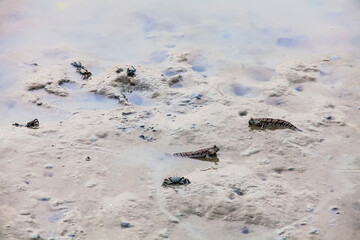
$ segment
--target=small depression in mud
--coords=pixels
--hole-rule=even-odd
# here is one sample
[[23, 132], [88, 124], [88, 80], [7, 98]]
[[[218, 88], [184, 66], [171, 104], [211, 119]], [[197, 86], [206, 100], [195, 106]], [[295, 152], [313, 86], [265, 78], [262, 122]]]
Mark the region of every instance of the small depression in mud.
[[151, 61], [156, 63], [160, 63], [167, 59], [169, 55], [167, 51], [157, 51], [151, 54]]
[[173, 70], [167, 70], [162, 73], [167, 77], [171, 77], [174, 76], [178, 74], [179, 73]]
[[253, 88], [245, 86], [241, 84], [233, 84], [229, 85], [226, 85], [222, 87], [221, 87], [223, 92], [227, 95], [232, 96], [239, 96], [246, 97], [250, 98], [255, 97], [258, 95], [258, 92]]
[[335, 88], [341, 86], [342, 84], [341, 78], [336, 75], [336, 72], [333, 72], [332, 68], [329, 65], [323, 64], [319, 67], [320, 78], [320, 82], [326, 85], [331, 88]]
[[276, 44], [281, 47], [290, 48], [298, 47], [298, 46], [302, 44], [306, 41], [306, 37], [302, 36], [297, 36], [299, 37], [283, 37], [277, 38]]
[[207, 67], [207, 62], [205, 58], [201, 56], [199, 56], [189, 61], [189, 63], [192, 67], [192, 70], [196, 72], [202, 73], [206, 71], [208, 66]]
[[144, 93], [140, 91], [134, 91], [130, 92], [125, 92], [123, 93], [129, 103], [139, 106], [148, 106], [153, 105], [155, 104], [154, 100], [150, 99], [151, 98], [146, 97]]
[[304, 88], [303, 86], [299, 86], [295, 87], [295, 90], [299, 92], [301, 92], [305, 89]]
[[286, 100], [278, 97], [270, 97], [266, 99], [265, 102], [266, 103], [270, 105], [278, 106], [283, 105], [286, 103]]
[[53, 223], [56, 222], [58, 222], [62, 220], [65, 216], [68, 211], [69, 213], [69, 209], [64, 208], [54, 212], [53, 214], [48, 217], [48, 220]]
[[65, 83], [61, 84], [61, 86], [69, 90], [79, 90], [81, 88], [80, 85], [72, 82], [63, 82]]

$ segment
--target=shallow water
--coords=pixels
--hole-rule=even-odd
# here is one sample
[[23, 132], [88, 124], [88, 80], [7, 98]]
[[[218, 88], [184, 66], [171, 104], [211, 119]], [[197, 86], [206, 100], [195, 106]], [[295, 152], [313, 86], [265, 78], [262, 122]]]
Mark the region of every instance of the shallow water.
[[37, 95], [41, 96], [44, 101], [51, 105], [56, 107], [62, 109], [69, 111], [91, 110], [110, 109], [114, 109], [119, 107], [118, 100], [114, 99], [110, 99], [103, 96], [87, 92], [79, 88], [80, 87], [73, 83], [67, 83], [61, 85], [70, 90], [69, 96], [65, 97], [58, 96], [48, 93], [44, 90], [36, 90]]
[[147, 106], [155, 104], [155, 102], [145, 96], [142, 92], [138, 91], [132, 91], [134, 92], [129, 92], [123, 93], [126, 97], [127, 100], [131, 103], [138, 106]]
[[0, 122], [10, 124], [16, 122], [20, 124], [25, 124], [33, 119], [38, 118], [40, 122], [40, 124], [44, 121], [53, 121], [61, 119], [65, 119], [71, 116], [70, 113], [53, 109], [46, 109], [36, 105], [32, 104], [28, 104], [20, 103], [16, 101], [12, 100], [0, 100]]
[[[274, 66], [287, 60], [315, 54], [331, 55], [335, 56], [339, 53], [360, 55], [360, 29], [356, 23], [360, 22], [360, 3], [354, 0], [336, 1], [317, 0], [295, 1], [277, 0], [263, 3], [231, 0], [225, 2], [211, 1], [168, 1], [164, 2], [158, 0], [125, 2], [111, 1], [31, 1], [0, 1], [0, 78], [0, 91], [12, 87], [32, 70], [28, 64], [34, 62], [44, 65], [51, 64], [69, 64], [74, 60], [88, 61], [86, 65], [94, 75], [115, 64], [121, 63], [149, 65], [164, 72], [168, 77], [174, 74], [168, 70], [168, 60], [171, 51], [191, 49], [192, 55], [188, 58], [193, 70], [207, 76], [220, 76], [228, 64], [246, 64], [254, 67], [244, 72], [255, 81], [269, 81], [273, 74], [272, 70]], [[99, 98], [89, 95], [88, 105], [82, 97], [71, 99], [79, 102], [79, 110], [92, 104], [96, 107]], [[65, 108], [70, 104], [64, 103]]]
[[241, 84], [236, 83], [234, 84], [233, 84], [222, 86], [222, 90], [226, 95], [236, 97], [244, 97], [251, 98], [259, 95], [256, 89], [249, 87], [246, 86]]

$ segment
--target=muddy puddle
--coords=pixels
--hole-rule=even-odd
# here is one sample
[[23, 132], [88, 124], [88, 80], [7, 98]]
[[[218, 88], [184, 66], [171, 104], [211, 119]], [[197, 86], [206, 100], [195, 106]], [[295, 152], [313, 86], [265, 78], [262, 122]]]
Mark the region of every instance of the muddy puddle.
[[154, 100], [146, 96], [143, 92], [139, 91], [133, 91], [129, 92], [123, 92], [124, 95], [128, 101], [129, 102], [137, 106], [148, 106], [155, 105], [157, 104], [156, 100]]
[[105, 98], [107, 97], [91, 93], [81, 89], [79, 85], [75, 83], [66, 83], [61, 85], [69, 90], [69, 95], [65, 97], [53, 95], [48, 93], [44, 90], [36, 90], [32, 92], [36, 94], [41, 97], [43, 101], [60, 110], [68, 112], [79, 111], [96, 110], [100, 110], [115, 109], [119, 107], [118, 99]]
[[39, 106], [30, 103], [25, 105], [23, 102], [11, 101], [0, 101], [0, 112], [2, 113], [0, 116], [0, 122], [8, 124], [14, 123], [16, 122], [20, 124], [25, 124], [33, 119], [38, 118], [41, 124], [42, 121], [53, 121], [64, 120], [70, 117], [71, 115], [70, 113], [56, 109], [45, 109]]

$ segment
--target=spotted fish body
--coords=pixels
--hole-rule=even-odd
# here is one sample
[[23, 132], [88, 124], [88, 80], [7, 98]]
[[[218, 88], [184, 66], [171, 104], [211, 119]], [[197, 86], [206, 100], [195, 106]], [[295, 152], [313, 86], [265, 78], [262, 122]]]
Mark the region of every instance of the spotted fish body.
[[213, 147], [201, 149], [196, 151], [188, 152], [175, 153], [172, 155], [179, 157], [200, 158], [209, 158], [215, 156], [216, 156], [216, 154], [219, 150], [219, 149], [215, 144]]
[[293, 130], [302, 132], [302, 130], [301, 130], [289, 122], [284, 120], [279, 119], [265, 118], [251, 118], [249, 121], [249, 126], [264, 128], [265, 127], [275, 127], [288, 128]]

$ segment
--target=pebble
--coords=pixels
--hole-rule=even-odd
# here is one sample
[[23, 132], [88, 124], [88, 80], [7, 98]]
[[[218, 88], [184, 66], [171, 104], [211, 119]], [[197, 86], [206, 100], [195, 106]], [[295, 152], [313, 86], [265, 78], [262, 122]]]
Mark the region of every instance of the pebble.
[[288, 167], [287, 170], [289, 171], [293, 171], [294, 169], [294, 167]]
[[200, 93], [199, 94], [195, 94], [191, 97], [193, 98], [197, 98], [196, 99], [200, 100], [203, 95]]
[[31, 240], [42, 239], [40, 235], [41, 234], [36, 233], [32, 233], [29, 235], [29, 239]]
[[98, 185], [97, 182], [91, 180], [84, 185], [88, 188], [92, 188]]
[[170, 112], [168, 115], [167, 113], [167, 116], [171, 116]]
[[312, 207], [308, 207], [307, 210], [307, 212], [311, 213], [314, 212], [315, 209]]
[[85, 159], [85, 161], [90, 161], [91, 159], [88, 155]]
[[303, 226], [307, 224], [307, 222], [301, 222], [301, 223], [299, 224]]
[[159, 236], [163, 238], [168, 238], [170, 234], [169, 233], [167, 230], [162, 230], [164, 231], [160, 232]]
[[310, 231], [309, 234], [315, 234], [319, 231], [316, 229], [314, 229]]
[[37, 102], [37, 106], [40, 106], [44, 103], [41, 102]]
[[129, 115], [134, 113], [136, 112], [122, 112], [123, 117], [124, 116]]
[[171, 217], [169, 218], [170, 222], [175, 223], [179, 223], [179, 219], [178, 219], [175, 217]]
[[[192, 100], [188, 99], [185, 99], [180, 102], [184, 103], [188, 103]], [[183, 106], [185, 106], [184, 104]]]
[[186, 215], [184, 213], [180, 212], [179, 212], [175, 215], [178, 217], [184, 217]]
[[43, 196], [44, 197], [39, 197], [38, 200], [43, 201], [48, 201], [52, 198], [51, 197], [47, 197]]
[[257, 153], [261, 150], [258, 149], [248, 149], [244, 151], [241, 155], [245, 156], [249, 156]]
[[337, 211], [338, 209], [339, 208], [335, 206], [331, 206], [333, 207], [330, 207], [330, 211]]
[[330, 115], [325, 118], [328, 120], [333, 120], [334, 119], [332, 115], [331, 117]]
[[122, 68], [118, 68], [116, 71], [116, 73], [120, 73], [124, 71], [124, 69]]
[[27, 210], [21, 210], [20, 213], [20, 215], [30, 215], [31, 213]]
[[145, 140], [146, 137], [144, 135], [140, 135], [139, 137]]
[[245, 190], [235, 187], [231, 188], [233, 189], [233, 192], [240, 196], [243, 196], [245, 194]]
[[246, 226], [242, 228], [242, 233], [244, 234], [248, 234], [249, 232], [249, 230]]
[[121, 222], [121, 227], [124, 228], [129, 228], [133, 226], [128, 222]]
[[45, 169], [52, 169], [53, 167], [53, 165], [51, 164], [47, 164], [46, 166], [45, 164]]
[[238, 112], [239, 116], [246, 116], [247, 115], [247, 111], [240, 111]]
[[335, 206], [334, 206], [330, 208], [330, 211], [337, 213], [335, 214], [340, 214], [339, 208]]

